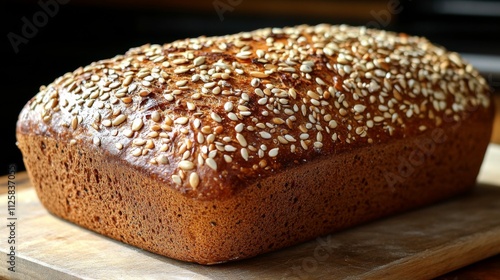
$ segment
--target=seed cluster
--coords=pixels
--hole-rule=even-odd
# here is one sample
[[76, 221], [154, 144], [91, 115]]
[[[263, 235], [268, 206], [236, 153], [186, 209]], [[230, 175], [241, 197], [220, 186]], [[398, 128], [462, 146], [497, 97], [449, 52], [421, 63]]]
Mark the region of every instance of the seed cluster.
[[460, 121], [462, 113], [470, 107], [488, 108], [488, 87], [477, 71], [458, 56], [430, 43], [426, 39], [359, 27], [319, 25], [284, 28], [270, 28], [220, 37], [203, 37], [178, 41], [163, 45], [147, 45], [132, 49], [124, 55], [96, 62], [60, 77], [46, 87], [42, 87], [29, 106], [56, 132], [72, 135], [69, 143], [90, 143], [133, 164], [144, 168], [169, 181], [180, 190], [208, 197], [222, 190], [228, 181], [251, 179], [276, 171], [284, 165], [298, 164], [322, 155], [331, 155], [351, 147], [381, 142], [391, 137], [406, 137], [443, 124], [444, 120]]

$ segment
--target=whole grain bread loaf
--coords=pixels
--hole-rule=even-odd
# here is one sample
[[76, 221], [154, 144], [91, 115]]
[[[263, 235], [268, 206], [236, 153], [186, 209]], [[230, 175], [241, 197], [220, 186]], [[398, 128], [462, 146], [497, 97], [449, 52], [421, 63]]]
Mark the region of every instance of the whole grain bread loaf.
[[219, 37], [205, 37], [181, 40], [162, 45], [147, 45], [129, 50], [126, 54], [99, 61], [66, 74], [40, 90], [21, 112], [17, 126], [17, 138], [27, 169], [43, 205], [54, 215], [115, 239], [166, 256], [186, 261], [210, 264], [246, 258], [295, 244], [357, 224], [440, 200], [461, 193], [473, 187], [490, 137], [493, 113], [487, 84], [474, 68], [455, 53], [433, 44], [423, 38], [364, 28], [324, 25], [265, 29]]

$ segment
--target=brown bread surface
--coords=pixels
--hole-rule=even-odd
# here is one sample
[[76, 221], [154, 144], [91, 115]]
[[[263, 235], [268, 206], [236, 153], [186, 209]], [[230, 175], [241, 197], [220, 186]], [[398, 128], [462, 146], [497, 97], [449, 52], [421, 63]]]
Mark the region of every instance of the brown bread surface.
[[260, 30], [219, 37], [188, 39], [162, 45], [146, 45], [110, 59], [96, 62], [60, 77], [40, 91], [21, 112], [17, 126], [17, 139], [28, 171], [42, 203], [53, 214], [107, 236], [168, 257], [205, 264], [210, 264], [251, 257], [380, 217], [424, 205], [464, 192], [473, 187], [491, 134], [493, 111], [486, 82], [473, 67], [458, 56], [419, 37], [348, 26], [333, 26], [324, 24]]

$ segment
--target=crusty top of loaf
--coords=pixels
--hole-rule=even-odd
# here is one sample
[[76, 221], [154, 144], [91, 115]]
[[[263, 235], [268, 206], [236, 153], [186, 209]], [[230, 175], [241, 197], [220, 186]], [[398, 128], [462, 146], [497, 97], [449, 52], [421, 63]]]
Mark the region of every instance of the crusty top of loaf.
[[426, 130], [461, 121], [472, 113], [485, 115], [490, 103], [488, 85], [475, 69], [457, 54], [435, 45], [423, 38], [358, 27], [324, 25], [270, 28], [219, 37], [205, 37], [181, 40], [162, 45], [147, 45], [129, 50], [126, 54], [99, 61], [66, 74], [47, 86], [42, 86], [39, 93], [23, 108], [18, 124], [18, 133], [42, 135], [79, 146], [83, 149], [93, 149], [109, 154], [110, 160], [129, 165], [165, 182], [165, 186], [174, 188], [189, 196], [205, 199], [223, 198], [259, 179], [291, 166], [297, 166], [324, 156], [330, 156], [365, 145], [372, 145], [419, 134]]

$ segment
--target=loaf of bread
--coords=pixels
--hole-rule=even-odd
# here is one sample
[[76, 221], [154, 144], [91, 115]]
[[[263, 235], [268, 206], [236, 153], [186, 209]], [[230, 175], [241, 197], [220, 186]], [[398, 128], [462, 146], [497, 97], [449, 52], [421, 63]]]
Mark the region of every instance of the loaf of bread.
[[490, 137], [493, 115], [489, 86], [477, 71], [457, 54], [435, 45], [423, 38], [364, 28], [324, 25], [269, 28], [227, 36], [186, 39], [163, 45], [147, 45], [129, 50], [126, 54], [99, 61], [66, 74], [40, 90], [21, 112], [17, 126], [17, 138], [27, 169], [41, 201], [48, 211], [64, 219], [117, 240], [172, 258], [204, 264], [212, 264], [246, 258], [302, 242], [373, 219], [424, 205], [464, 192], [473, 187]]

